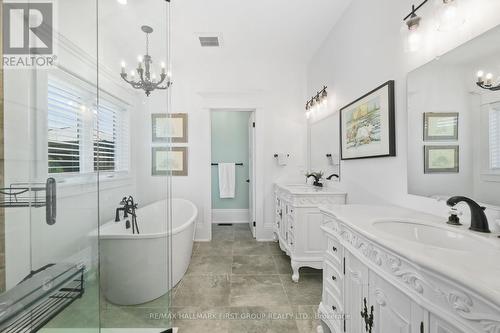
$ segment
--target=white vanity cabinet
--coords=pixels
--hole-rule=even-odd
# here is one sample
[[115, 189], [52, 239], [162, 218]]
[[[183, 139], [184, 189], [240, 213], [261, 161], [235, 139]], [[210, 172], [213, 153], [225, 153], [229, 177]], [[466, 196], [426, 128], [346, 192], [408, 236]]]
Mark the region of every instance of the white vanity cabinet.
[[[323, 211], [323, 229], [327, 239], [327, 248], [323, 268], [323, 295], [319, 310], [322, 321], [322, 328], [317, 331], [340, 333], [472, 333], [478, 332], [495, 333], [500, 332], [500, 314], [499, 307], [484, 300], [484, 298], [435, 273], [422, 269], [398, 254], [357, 232], [347, 223], [327, 212]], [[373, 323], [370, 331], [369, 322], [373, 313]], [[361, 314], [366, 313], [367, 321]]]
[[321, 227], [323, 220], [322, 215], [319, 209], [319, 205], [332, 204], [345, 204], [346, 200], [346, 193], [326, 188], [318, 188], [308, 185], [285, 185], [275, 184], [275, 217], [274, 232], [275, 240], [279, 241], [280, 248], [291, 257], [291, 264], [293, 271], [292, 280], [297, 283], [299, 279], [299, 267], [309, 267], [317, 269], [322, 269], [323, 265], [323, 258], [326, 246], [326, 239]]

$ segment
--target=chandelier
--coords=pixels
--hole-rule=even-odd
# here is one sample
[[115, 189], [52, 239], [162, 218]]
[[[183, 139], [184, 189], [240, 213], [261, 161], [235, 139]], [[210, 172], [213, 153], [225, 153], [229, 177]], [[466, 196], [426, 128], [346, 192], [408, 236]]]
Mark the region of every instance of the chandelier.
[[492, 91], [500, 91], [500, 81], [496, 82], [494, 82], [493, 78], [493, 74], [491, 73], [486, 74], [486, 78], [483, 71], [479, 71], [477, 75], [478, 79], [476, 83], [478, 86], [484, 89]]
[[[122, 66], [121, 77], [134, 88], [144, 90], [148, 98], [153, 90], [167, 90], [172, 84], [170, 79], [170, 75], [166, 73], [166, 67], [165, 63], [161, 63], [161, 72], [159, 80], [157, 78], [155, 73], [151, 73], [151, 69], [153, 62], [152, 58], [149, 54], [149, 35], [154, 31], [150, 26], [142, 26], [141, 29], [146, 35], [146, 55], [138, 57], [138, 66], [136, 70], [131, 71], [130, 78], [129, 80], [126, 70], [126, 64], [122, 61]], [[137, 72], [138, 80], [135, 79]]]

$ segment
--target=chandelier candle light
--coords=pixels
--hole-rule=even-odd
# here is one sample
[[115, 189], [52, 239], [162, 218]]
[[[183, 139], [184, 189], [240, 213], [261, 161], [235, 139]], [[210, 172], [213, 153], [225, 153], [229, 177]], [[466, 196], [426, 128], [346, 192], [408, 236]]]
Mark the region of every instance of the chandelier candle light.
[[[129, 80], [126, 71], [126, 66], [125, 62], [122, 62], [122, 66], [121, 77], [134, 88], [144, 90], [148, 98], [153, 90], [167, 90], [172, 84], [170, 78], [170, 74], [166, 72], [166, 63], [161, 63], [161, 71], [160, 78], [158, 81], [155, 73], [151, 73], [151, 69], [153, 62], [152, 58], [149, 54], [149, 35], [153, 32], [153, 28], [146, 26], [142, 26], [141, 29], [146, 35], [146, 55], [138, 57], [138, 66], [135, 71], [131, 71]], [[135, 78], [136, 72], [138, 76], [138, 80], [136, 82]]]

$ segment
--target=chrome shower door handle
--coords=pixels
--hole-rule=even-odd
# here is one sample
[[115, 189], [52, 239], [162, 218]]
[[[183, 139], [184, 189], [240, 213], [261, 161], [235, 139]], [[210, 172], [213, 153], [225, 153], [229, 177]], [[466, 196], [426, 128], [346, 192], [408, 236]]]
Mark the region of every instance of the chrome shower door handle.
[[46, 223], [49, 225], [53, 225], [56, 223], [57, 207], [56, 184], [56, 180], [53, 178], [48, 178], [46, 182]]

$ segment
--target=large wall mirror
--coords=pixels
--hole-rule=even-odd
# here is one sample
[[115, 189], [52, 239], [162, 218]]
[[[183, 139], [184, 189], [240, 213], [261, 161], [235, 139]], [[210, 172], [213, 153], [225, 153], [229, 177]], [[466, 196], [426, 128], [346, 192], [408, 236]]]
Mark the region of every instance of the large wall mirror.
[[309, 169], [312, 171], [322, 171], [325, 178], [332, 174], [336, 174], [340, 175], [339, 154], [339, 128], [338, 117], [335, 113], [323, 119], [315, 122], [309, 125]]
[[443, 199], [456, 195], [464, 195], [484, 204], [500, 206], [500, 92], [478, 87], [478, 71], [484, 71], [482, 80], [493, 85], [500, 83], [500, 43], [500, 26], [499, 26], [410, 73], [408, 77], [408, 189], [410, 194]]

